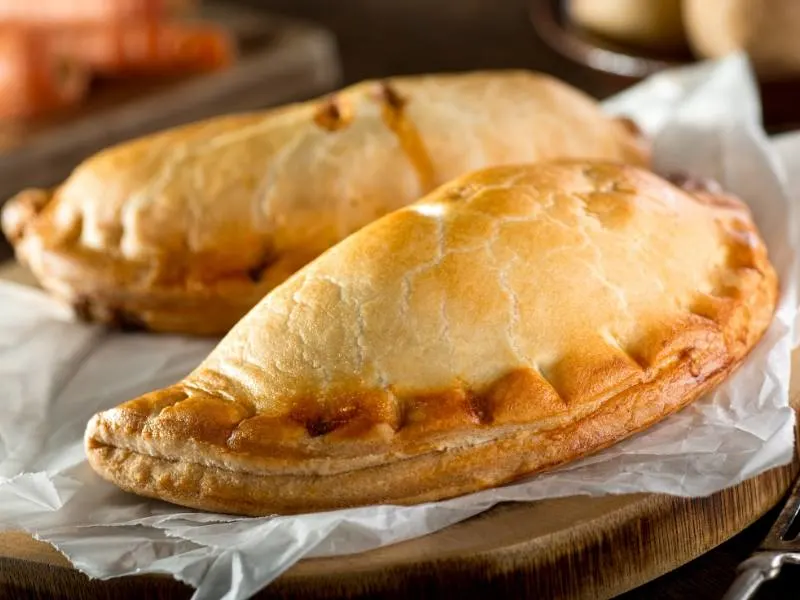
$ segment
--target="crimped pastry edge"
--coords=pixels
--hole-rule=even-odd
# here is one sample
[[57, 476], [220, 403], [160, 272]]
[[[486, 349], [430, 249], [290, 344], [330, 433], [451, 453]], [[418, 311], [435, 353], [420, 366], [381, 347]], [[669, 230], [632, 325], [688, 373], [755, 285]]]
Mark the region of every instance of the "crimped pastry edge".
[[[150, 281], [156, 262], [122, 259], [85, 249], [45, 247], [38, 236], [25, 236], [23, 224], [23, 230], [17, 239], [12, 239], [18, 260], [33, 272], [42, 288], [72, 307], [77, 317], [88, 322], [96, 322], [117, 328], [196, 335], [219, 335], [225, 332], [278, 283], [308, 261], [299, 262], [293, 267], [285, 262], [277, 261], [267, 266], [261, 273], [258, 281], [250, 280], [245, 272], [233, 274], [228, 278], [193, 286], [184, 281], [174, 284], [160, 284]], [[10, 200], [3, 212], [4, 216], [14, 214], [16, 201], [25, 202], [25, 194], [41, 190], [29, 190]], [[34, 220], [37, 214], [29, 214], [28, 219]]]
[[509, 436], [483, 443], [427, 452], [380, 465], [327, 475], [272, 475], [225, 468], [203, 460], [176, 461], [102, 443], [93, 438], [94, 419], [86, 429], [86, 454], [93, 469], [108, 481], [127, 491], [197, 509], [255, 516], [299, 513], [384, 503], [405, 505], [445, 499], [504, 484], [566, 463], [601, 450], [645, 429], [687, 405], [727, 378], [744, 360], [772, 322], [777, 294], [777, 278], [769, 265], [760, 286], [744, 300], [744, 323], [737, 319], [728, 324], [726, 353], [707, 357], [699, 372], [691, 356], [687, 354], [668, 364], [654, 377], [624, 390], [602, 404], [591, 414], [564, 427], [531, 433], [521, 430]]
[[[725, 379], [743, 360], [721, 365], [700, 384], [692, 374], [689, 358], [676, 364], [660, 377], [626, 390], [588, 417], [567, 427], [527, 436], [523, 434], [478, 445], [432, 452], [383, 465], [326, 476], [265, 475], [232, 470], [199, 462], [173, 461], [87, 440], [87, 456], [92, 467], [105, 479], [127, 491], [197, 509], [253, 516], [302, 513], [372, 504], [390, 504], [407, 505], [445, 499], [508, 483], [601, 450], [650, 426], [687, 405]], [[625, 417], [641, 410], [639, 420]], [[679, 392], [689, 386], [688, 394]]]

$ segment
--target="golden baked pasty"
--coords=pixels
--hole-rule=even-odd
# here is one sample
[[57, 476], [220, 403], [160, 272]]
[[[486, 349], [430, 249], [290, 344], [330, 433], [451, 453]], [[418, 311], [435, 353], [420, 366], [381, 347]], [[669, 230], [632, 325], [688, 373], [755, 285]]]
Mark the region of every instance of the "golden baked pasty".
[[552, 158], [597, 158], [642, 164], [648, 159], [642, 138], [629, 122], [605, 116], [588, 96], [550, 77], [515, 71], [401, 78], [360, 84], [325, 99], [254, 114], [223, 117], [152, 136], [103, 151], [77, 168], [70, 178], [54, 191], [27, 190], [9, 202], [3, 216], [4, 230], [21, 258], [45, 287], [71, 304], [86, 319], [153, 330], [201, 334], [223, 334], [278, 283], [332, 245], [378, 217], [413, 202], [438, 185], [479, 167]]
[[96, 415], [87, 426], [86, 449], [94, 470], [127, 491], [207, 510], [256, 515], [310, 511], [374, 503], [415, 503], [449, 497], [501, 484], [603, 448], [659, 420], [714, 387], [740, 363], [772, 320], [778, 284], [764, 245], [743, 203], [702, 189], [690, 194], [641, 169], [607, 163], [558, 162], [493, 168], [457, 179], [417, 202], [376, 221], [332, 248], [268, 294], [219, 344], [209, 357], [185, 380]]

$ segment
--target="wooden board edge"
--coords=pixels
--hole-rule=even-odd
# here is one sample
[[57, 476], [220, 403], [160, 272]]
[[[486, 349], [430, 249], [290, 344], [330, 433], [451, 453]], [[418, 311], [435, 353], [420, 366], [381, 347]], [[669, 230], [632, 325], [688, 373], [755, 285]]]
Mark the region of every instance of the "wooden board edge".
[[[256, 598], [313, 598], [317, 600], [369, 598], [378, 595], [383, 598], [398, 599], [424, 594], [439, 597], [495, 595], [513, 597], [557, 597], [583, 600], [609, 598], [640, 586], [694, 559], [734, 536], [769, 511], [785, 494], [799, 470], [796, 461], [704, 498], [687, 498], [650, 494], [612, 514], [600, 518], [606, 522], [602, 528], [590, 521], [570, 530], [496, 551], [439, 560], [421, 555], [418, 561], [377, 571], [360, 569], [319, 577], [295, 576], [289, 571], [259, 593]], [[191, 588], [164, 575], [125, 576], [108, 580], [91, 579], [65, 564], [63, 556], [45, 542], [41, 543], [42, 559], [26, 560], [0, 556], [0, 588], [5, 594], [17, 589], [30, 593], [37, 590], [51, 594], [63, 587], [64, 591], [88, 596], [146, 597], [157, 589], [162, 598], [167, 590], [178, 597], [189, 596]], [[675, 535], [675, 522], [687, 523], [696, 536], [690, 540]]]
[[0, 556], [0, 598], [42, 598], [72, 600], [78, 598], [189, 598], [193, 592], [193, 588], [166, 575], [128, 576], [104, 580], [91, 578], [74, 568], [42, 563], [38, 563], [35, 569], [31, 567], [30, 561]]
[[[317, 579], [294, 577], [290, 571], [273, 583], [264, 598], [312, 597], [316, 600], [367, 598], [377, 593], [383, 598], [399, 599], [409, 597], [421, 589], [435, 597], [495, 595], [501, 597], [552, 597], [592, 600], [612, 597], [640, 586], [700, 556], [739, 533], [775, 506], [788, 490], [799, 468], [796, 461], [789, 465], [777, 468], [707, 497], [685, 498], [655, 494], [642, 495], [642, 500], [597, 520], [609, 518], [615, 522], [601, 526], [591, 520], [573, 529], [501, 550], [439, 560], [424, 560], [377, 572], [353, 571]], [[676, 536], [676, 523], [688, 522], [696, 536], [690, 540]]]

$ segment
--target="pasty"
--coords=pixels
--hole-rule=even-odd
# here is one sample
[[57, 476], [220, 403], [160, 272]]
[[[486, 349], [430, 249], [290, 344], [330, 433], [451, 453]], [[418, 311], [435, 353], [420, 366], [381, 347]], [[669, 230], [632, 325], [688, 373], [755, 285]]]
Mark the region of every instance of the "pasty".
[[412, 202], [444, 182], [480, 167], [553, 158], [596, 158], [643, 164], [647, 161], [647, 146], [630, 122], [605, 116], [590, 98], [563, 83], [543, 75], [512, 71], [413, 77], [362, 83], [323, 99], [259, 113], [222, 117], [154, 135], [103, 151], [79, 166], [65, 183], [53, 190], [26, 190], [10, 201], [3, 212], [3, 226], [19, 257], [46, 288], [74, 306], [79, 316], [119, 326], [195, 334], [223, 334], [273, 287], [335, 243], [379, 217]]
[[689, 193], [646, 171], [610, 163], [578, 161], [491, 168], [454, 180], [413, 204], [385, 216], [344, 240], [273, 290], [229, 332], [207, 359], [185, 380], [96, 415], [87, 426], [86, 450], [93, 469], [125, 490], [200, 509], [255, 515], [322, 510], [374, 503], [415, 503], [445, 498], [498, 485], [594, 452], [658, 421], [715, 387], [738, 366], [771, 322], [777, 295], [777, 280], [762, 240], [744, 204], [711, 188], [683, 182]]

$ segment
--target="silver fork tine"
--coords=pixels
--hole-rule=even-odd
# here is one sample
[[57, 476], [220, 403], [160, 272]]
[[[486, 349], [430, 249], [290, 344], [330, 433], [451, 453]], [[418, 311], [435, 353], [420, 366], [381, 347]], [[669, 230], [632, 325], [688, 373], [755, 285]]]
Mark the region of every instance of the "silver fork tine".
[[752, 597], [763, 582], [773, 579], [777, 576], [784, 564], [800, 564], [800, 537], [796, 536], [792, 539], [784, 540], [786, 533], [791, 529], [793, 524], [800, 516], [800, 476], [795, 480], [791, 492], [774, 524], [760, 546], [758, 551], [739, 565], [739, 574], [723, 598], [723, 600], [746, 600]]
[[791, 491], [787, 500], [778, 517], [760, 546], [761, 550], [790, 551], [800, 551], [800, 541], [796, 536], [792, 539], [785, 540], [784, 538], [800, 514], [800, 475], [795, 480]]

